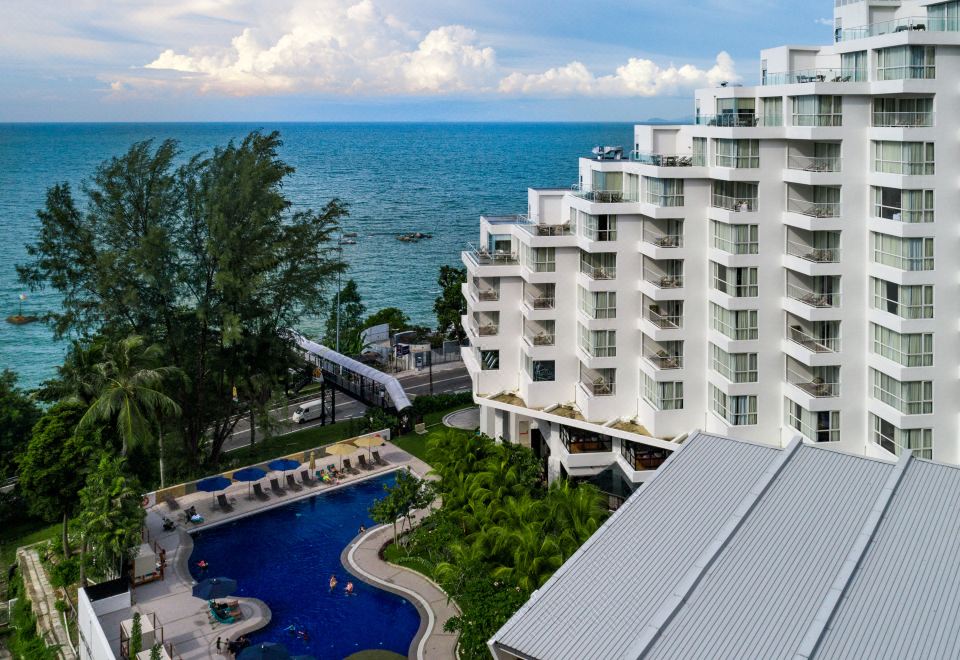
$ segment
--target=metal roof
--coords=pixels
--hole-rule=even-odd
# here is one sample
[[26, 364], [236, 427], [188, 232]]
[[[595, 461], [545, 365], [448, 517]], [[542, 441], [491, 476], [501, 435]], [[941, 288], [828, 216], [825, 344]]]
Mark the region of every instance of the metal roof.
[[897, 464], [855, 456], [795, 441], [784, 450], [697, 432], [683, 445], [493, 637], [490, 647], [506, 656], [552, 660], [599, 658], [721, 658], [960, 657], [960, 469], [904, 456]]
[[339, 353], [323, 345], [309, 339], [298, 333], [292, 332], [298, 346], [304, 351], [325, 360], [335, 363], [348, 370], [372, 380], [382, 385], [395, 410], [400, 411], [412, 405], [398, 379], [392, 376]]

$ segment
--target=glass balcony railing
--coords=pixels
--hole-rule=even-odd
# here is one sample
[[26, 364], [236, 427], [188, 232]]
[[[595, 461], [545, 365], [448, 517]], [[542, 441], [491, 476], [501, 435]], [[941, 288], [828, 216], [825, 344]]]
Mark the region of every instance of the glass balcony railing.
[[673, 155], [639, 152], [633, 150], [630, 154], [630, 160], [639, 163], [661, 167], [689, 167], [695, 164], [694, 156], [688, 155]]
[[519, 261], [516, 252], [500, 250], [492, 250], [482, 247], [478, 248], [469, 243], [467, 249], [467, 253], [471, 260], [478, 265], [518, 265]]
[[788, 325], [786, 331], [786, 335], [789, 340], [800, 345], [810, 351], [816, 353], [835, 353], [840, 351], [840, 339], [837, 337], [816, 337], [804, 331], [801, 326], [795, 325]]
[[498, 289], [490, 288], [482, 288], [474, 285], [470, 285], [469, 289], [473, 297], [480, 302], [492, 302], [499, 301], [500, 297], [500, 293]]
[[816, 263], [836, 263], [840, 261], [841, 253], [840, 248], [815, 248], [805, 243], [794, 241], [787, 241], [786, 250], [787, 254], [808, 261]]
[[787, 283], [786, 290], [787, 297], [814, 308], [835, 308], [840, 306], [840, 293], [815, 292], [805, 287]]
[[532, 346], [551, 346], [555, 345], [555, 335], [542, 330], [538, 331], [528, 330], [524, 335], [525, 341]]
[[683, 236], [680, 234], [664, 234], [648, 230], [644, 230], [643, 235], [643, 241], [657, 247], [666, 248], [678, 248], [683, 247]]
[[580, 272], [594, 280], [611, 280], [616, 278], [616, 266], [595, 266], [581, 262]]
[[640, 201], [639, 193], [619, 190], [603, 190], [581, 189], [577, 186], [574, 186], [571, 191], [573, 195], [584, 200], [599, 203], [623, 203], [636, 202]]
[[796, 156], [789, 156], [787, 162], [787, 169], [814, 172], [841, 172], [841, 157], [818, 157]]
[[763, 86], [810, 83], [818, 82], [822, 83], [827, 82], [839, 83], [867, 81], [866, 69], [830, 68], [813, 68], [784, 72], [766, 73], [761, 81]]
[[644, 358], [658, 370], [671, 370], [683, 368], [683, 355], [670, 355], [667, 351], [661, 350], [660, 351], [645, 354]]
[[797, 387], [815, 398], [829, 398], [839, 396], [839, 383], [835, 382], [827, 382], [821, 377], [803, 373], [788, 368], [786, 375], [787, 382]]
[[593, 381], [580, 380], [580, 384], [590, 396], [614, 396], [616, 393], [616, 383], [612, 382], [608, 382], [603, 379], [597, 379]]
[[872, 115], [873, 127], [930, 127], [934, 126], [934, 112], [888, 112], [874, 111]]
[[772, 127], [778, 127], [783, 126], [783, 120], [782, 115], [770, 116], [766, 116], [749, 113], [722, 113], [724, 114], [704, 115], [697, 116], [694, 124], [705, 126], [729, 128]]
[[648, 320], [654, 325], [662, 329], [678, 329], [682, 327], [683, 323], [683, 318], [682, 314], [676, 313], [673, 314], [663, 311], [659, 306], [648, 308], [647, 313]]
[[683, 278], [682, 274], [667, 274], [650, 269], [644, 269], [644, 280], [652, 284], [656, 287], [662, 289], [674, 289], [683, 287]]
[[541, 310], [554, 309], [555, 307], [555, 297], [551, 295], [528, 295], [525, 296], [524, 301], [531, 309]]
[[795, 198], [788, 198], [787, 203], [787, 211], [807, 216], [818, 218], [831, 218], [840, 216], [840, 202], [816, 202]]
[[849, 41], [887, 34], [918, 31], [955, 32], [960, 31], [960, 20], [953, 18], [933, 18], [925, 16], [914, 16], [888, 20], [866, 25], [835, 30], [835, 41], [840, 42]]
[[716, 208], [720, 208], [732, 211], [743, 212], [752, 212], [757, 210], [757, 198], [747, 198], [727, 196], [714, 193], [711, 198], [711, 205]]

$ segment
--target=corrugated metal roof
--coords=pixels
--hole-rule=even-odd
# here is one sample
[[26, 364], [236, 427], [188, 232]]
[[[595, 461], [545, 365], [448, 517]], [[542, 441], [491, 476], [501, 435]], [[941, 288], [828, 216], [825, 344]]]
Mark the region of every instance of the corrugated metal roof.
[[865, 658], [960, 657], [960, 469], [905, 457], [896, 465], [804, 444], [783, 450], [697, 433], [623, 506], [493, 638], [490, 643], [528, 658], [559, 660], [589, 658], [807, 658]]

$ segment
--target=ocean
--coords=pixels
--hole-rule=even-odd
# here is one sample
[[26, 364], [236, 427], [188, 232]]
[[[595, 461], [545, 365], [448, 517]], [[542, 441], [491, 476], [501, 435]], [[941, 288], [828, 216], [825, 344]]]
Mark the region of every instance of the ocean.
[[[577, 181], [577, 158], [598, 144], [631, 146], [631, 124], [398, 124], [200, 123], [126, 124], [3, 124], [0, 131], [0, 317], [16, 313], [19, 293], [29, 294], [23, 313], [39, 313], [59, 305], [55, 290], [28, 292], [17, 282], [15, 265], [26, 260], [25, 244], [33, 241], [38, 225], [35, 211], [43, 205], [46, 188], [62, 180], [72, 183], [75, 193], [102, 160], [123, 153], [134, 141], [175, 138], [187, 156], [222, 145], [253, 130], [279, 130], [283, 139], [282, 158], [297, 169], [285, 184], [285, 192], [298, 208], [319, 208], [334, 195], [348, 202], [351, 209], [343, 230], [358, 232], [357, 244], [344, 246], [344, 258], [370, 312], [389, 306], [401, 307], [416, 323], [434, 325], [432, 307], [437, 291], [436, 279], [440, 265], [458, 265], [464, 244], [477, 240], [479, 215], [525, 212], [527, 187], [568, 187]], [[0, 365], [18, 372], [22, 386], [33, 387], [53, 375], [64, 354], [65, 341], [57, 341], [43, 324], [16, 326], [0, 321]], [[414, 244], [397, 241], [396, 235], [419, 231], [433, 236]], [[322, 319], [305, 319], [301, 329], [308, 334], [319, 331]]]

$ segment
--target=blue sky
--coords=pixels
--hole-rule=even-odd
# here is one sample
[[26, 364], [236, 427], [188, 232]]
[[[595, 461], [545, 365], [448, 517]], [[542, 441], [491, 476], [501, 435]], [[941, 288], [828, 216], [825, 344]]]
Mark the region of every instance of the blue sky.
[[618, 0], [571, 1], [351, 0], [85, 0], [32, 2], [0, 0], [5, 27], [0, 42], [0, 121], [434, 121], [631, 121], [658, 117], [670, 119], [692, 115], [691, 89], [725, 80], [755, 81], [760, 49], [777, 45], [829, 43], [833, 0]]

